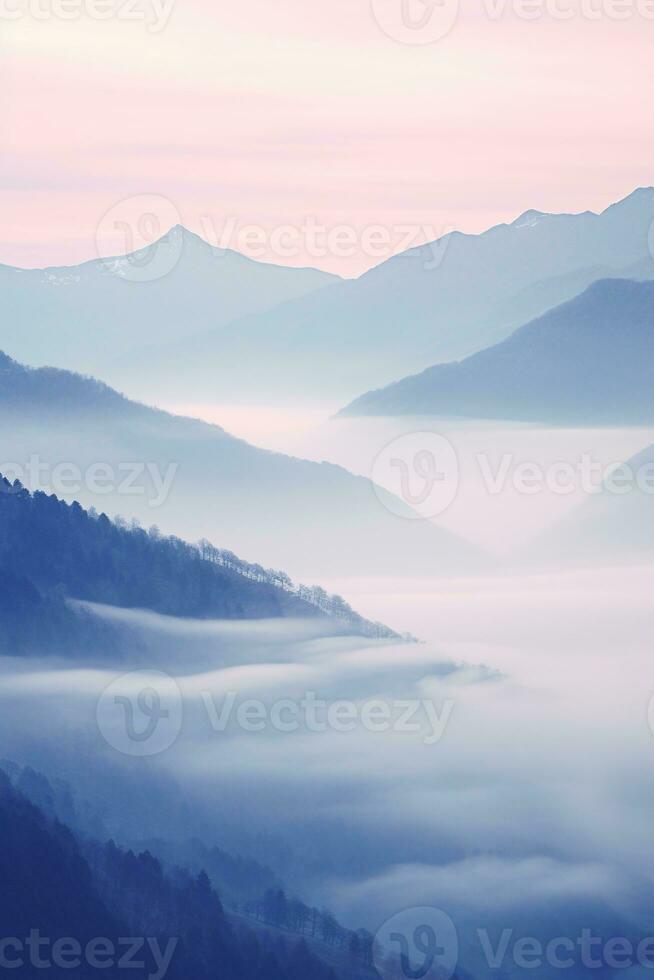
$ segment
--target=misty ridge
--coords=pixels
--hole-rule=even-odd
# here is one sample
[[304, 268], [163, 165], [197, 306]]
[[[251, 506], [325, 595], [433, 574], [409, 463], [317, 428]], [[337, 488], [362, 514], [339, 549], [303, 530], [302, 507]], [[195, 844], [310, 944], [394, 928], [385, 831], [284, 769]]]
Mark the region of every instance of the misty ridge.
[[[340, 596], [330, 596], [320, 587], [295, 586], [286, 574], [241, 562], [233, 553], [219, 550], [206, 541], [194, 548], [175, 538], [163, 538], [155, 526], [147, 533], [137, 526], [127, 527], [124, 522], [111, 522], [105, 514], [87, 513], [76, 502], [71, 505], [40, 492], [31, 495], [24, 487], [0, 477], [0, 547], [6, 587], [3, 597], [12, 631], [2, 635], [5, 653], [36, 651], [44, 644], [53, 643], [63, 650], [70, 646], [79, 630], [78, 645], [87, 640], [93, 617], [85, 612], [79, 618], [66, 599], [145, 609], [171, 616], [200, 619], [273, 619], [279, 617], [330, 618], [334, 629], [364, 636], [399, 639], [398, 635], [380, 624], [369, 623], [353, 611]], [[62, 632], [58, 642], [51, 629], [56, 625]], [[99, 627], [99, 640], [110, 631]]]
[[[516, 980], [525, 976], [643, 980], [652, 929], [654, 866], [650, 854], [654, 714], [650, 685], [654, 494], [643, 479], [622, 493], [613, 467], [654, 474], [654, 266], [647, 235], [654, 219], [654, 190], [644, 187], [601, 213], [551, 215], [533, 210], [477, 236], [459, 234], [394, 257], [354, 280], [253, 261], [174, 227], [142, 252], [43, 270], [0, 269], [5, 315], [0, 332], [0, 870], [9, 885], [2, 906], [2, 955], [14, 956], [17, 976], [43, 976], [34, 948], [65, 975], [94, 976], [104, 954], [104, 976], [122, 976], [130, 954], [138, 977], [241, 980]], [[586, 454], [605, 464], [596, 493], [532, 495], [513, 478], [521, 466], [569, 467]], [[247, 440], [212, 421], [234, 403], [253, 411], [261, 435]], [[507, 487], [494, 499], [479, 477], [479, 459], [495, 478], [507, 457]], [[298, 428], [290, 434], [265, 427], [281, 406]]]
[[[337, 980], [336, 972], [312, 953], [304, 941], [291, 942], [251, 926], [246, 918], [237, 919], [227, 914], [205, 871], [192, 873], [174, 864], [164, 865], [149, 851], [122, 850], [112, 841], [101, 843], [87, 836], [78, 836], [56, 819], [51, 786], [41, 774], [5, 763], [8, 772], [0, 771], [0, 820], [5, 848], [0, 861], [12, 885], [11, 901], [2, 901], [2, 922], [14, 937], [28, 936], [24, 943], [17, 938], [12, 942], [13, 962], [23, 976], [38, 977], [45, 969], [74, 970], [83, 965], [86, 970], [102, 969], [105, 976], [120, 977], [127, 968], [136, 976], [157, 980], [165, 977], [214, 977], [217, 962], [223, 976], [233, 978], [275, 977], [281, 980], [298, 980], [309, 975], [320, 980]], [[201, 855], [209, 862], [238, 873], [239, 880], [247, 875], [272, 880], [265, 870], [217, 852]], [[40, 902], [36, 909], [29, 867], [40, 854], [39, 874]], [[357, 937], [356, 956], [348, 957], [350, 965], [360, 963], [363, 976], [363, 937]], [[32, 801], [44, 795], [48, 808], [45, 812]], [[70, 932], [53, 943], [50, 937], [59, 935], [63, 926]], [[267, 893], [284, 897], [280, 887]], [[68, 810], [75, 806], [68, 793]], [[332, 918], [333, 928], [345, 932]], [[319, 921], [323, 929], [325, 912]]]
[[[339, 278], [314, 269], [294, 269], [251, 260], [236, 251], [213, 247], [179, 225], [170, 229], [157, 245], [135, 254], [131, 262], [127, 256], [108, 256], [88, 261], [78, 266], [29, 270], [0, 266], [0, 285], [6, 317], [0, 344], [28, 363], [49, 365], [96, 374], [102, 362], [127, 352], [133, 347], [135, 334], [143, 342], [181, 339], [210, 322], [215, 325], [270, 308], [337, 282]], [[144, 284], [139, 269], [147, 277], [152, 260], [168, 273]], [[94, 322], [94, 331], [85, 330], [84, 323]]]
[[[0, 353], [0, 389], [2, 452], [0, 471], [29, 484], [30, 460], [35, 457], [43, 466], [43, 486], [29, 486], [65, 495], [69, 482], [53, 488], [47, 480], [63, 465], [74, 465], [79, 473], [68, 496], [88, 508], [98, 506], [122, 516], [125, 507], [147, 527], [156, 522], [164, 532], [180, 534], [187, 540], [211, 539], [229, 550], [264, 565], [281, 567], [294, 578], [312, 579], [325, 574], [393, 573], [398, 561], [405, 561], [428, 573], [448, 568], [478, 567], [487, 561], [476, 547], [440, 528], [401, 522], [377, 501], [370, 479], [357, 478], [340, 466], [314, 462], [260, 449], [228, 434], [224, 429], [195, 419], [180, 417], [127, 400], [100, 382], [60, 370], [26, 368]], [[102, 462], [111, 474], [98, 490], [82, 478]], [[131, 463], [137, 463], [137, 481], [126, 494], [119, 489], [132, 470], [124, 470]], [[412, 510], [400, 499], [396, 505], [409, 516]], [[43, 412], [48, 416], [47, 430], [43, 425]]]
[[151, 345], [93, 367], [102, 378], [140, 399], [176, 402], [250, 402], [258, 404], [316, 404], [336, 410], [367, 390], [383, 386], [440, 362], [456, 361], [509, 337], [516, 329], [582, 293], [590, 285], [605, 278], [652, 279], [654, 270], [648, 238], [654, 217], [654, 189], [642, 188], [600, 213], [556, 214], [528, 211], [510, 224], [498, 225], [477, 236], [451, 232], [437, 241], [410, 249], [381, 263], [355, 280], [347, 280], [220, 326], [210, 324], [173, 343]]
[[[523, 325], [583, 293], [588, 286], [602, 279], [649, 280], [654, 270], [647, 238], [654, 218], [654, 189], [643, 187], [599, 214], [548, 214], [530, 210], [509, 224], [498, 225], [479, 235], [451, 233], [386, 260], [355, 280], [344, 280], [308, 269], [291, 269], [250, 260], [233, 251], [217, 248], [179, 227], [173, 228], [145, 254], [97, 260], [69, 268], [29, 270], [1, 267], [0, 276], [7, 315], [0, 332], [0, 349], [33, 366], [50, 365], [96, 375], [139, 400], [176, 403], [225, 401], [330, 405], [336, 410], [360, 394], [440, 362], [457, 360], [502, 341]], [[167, 274], [155, 275], [159, 264]]]
[[[522, 328], [501, 343], [457, 363], [437, 365], [412, 378], [404, 379], [385, 389], [364, 395], [342, 410], [343, 415], [401, 415], [506, 419], [573, 426], [640, 425], [654, 420], [654, 283], [623, 280], [603, 280], [590, 287], [585, 293]], [[580, 384], [579, 371], [583, 364], [584, 384]]]

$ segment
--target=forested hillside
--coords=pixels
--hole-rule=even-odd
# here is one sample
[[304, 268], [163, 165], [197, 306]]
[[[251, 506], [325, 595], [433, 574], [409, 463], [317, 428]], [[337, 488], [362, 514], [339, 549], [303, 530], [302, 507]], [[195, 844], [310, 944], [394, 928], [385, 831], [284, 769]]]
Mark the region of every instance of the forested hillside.
[[[284, 884], [268, 869], [244, 856], [231, 854], [216, 846], [208, 847], [196, 838], [185, 842], [160, 839], [129, 845], [122, 841], [118, 847], [110, 838], [98, 810], [77, 796], [73, 788], [64, 780], [53, 780], [29, 766], [22, 766], [10, 760], [0, 759], [0, 779], [8, 779], [15, 799], [21, 799], [45, 819], [44, 826], [67, 826], [69, 842], [75, 839], [105, 902], [118, 910], [124, 922], [124, 909], [130, 909], [130, 923], [138, 923], [139, 931], [156, 930], [162, 919], [173, 919], [176, 886], [182, 885], [186, 888], [193, 882], [200, 884], [216, 921], [235, 923], [249, 935], [252, 931], [264, 939], [264, 944], [281, 932], [286, 940], [281, 948], [304, 939], [330, 961], [347, 965], [347, 977], [363, 975], [372, 963], [372, 936], [364, 930], [350, 930], [341, 925], [328, 909], [311, 907], [285, 890]], [[296, 956], [307, 958], [306, 949]]]
[[[32, 980], [43, 975], [42, 965], [47, 959], [58, 977], [56, 942], [67, 940], [67, 977], [89, 977], [89, 943], [103, 941], [104, 977], [115, 978], [122, 975], [119, 959], [128, 953], [125, 937], [144, 937], [133, 958], [145, 964], [130, 970], [135, 979], [159, 974], [174, 980], [262, 980], [338, 980], [334, 972], [291, 935], [288, 941], [274, 941], [243, 928], [235, 929], [230, 925], [221, 902], [204, 871], [195, 877], [181, 869], [167, 875], [153, 855], [120, 850], [114, 843], [78, 842], [69, 829], [50, 820], [14, 788], [0, 769], [0, 875], [4, 886], [0, 892], [0, 917], [4, 937], [15, 937], [16, 943], [6, 955], [16, 963], [11, 975]], [[71, 943], [76, 946], [78, 965], [71, 965]], [[36, 930], [43, 944], [35, 949]]]
[[336, 628], [364, 635], [396, 637], [390, 630], [362, 619], [339, 597], [330, 597], [320, 588], [295, 587], [286, 574], [243, 563], [234, 555], [203, 542], [197, 548], [173, 537], [164, 538], [154, 528], [147, 532], [137, 526], [126, 525], [41, 492], [33, 493], [0, 477], [0, 569], [7, 579], [7, 591], [0, 601], [0, 615], [6, 616], [5, 650], [37, 643], [41, 634], [51, 648], [60, 634], [63, 641], [83, 640], [92, 619], [81, 620], [64, 604], [65, 597], [130, 608], [143, 608], [171, 616], [225, 619], [252, 619], [291, 616], [306, 617], [331, 616]]
[[113, 655], [119, 652], [118, 636], [113, 628], [96, 617], [82, 610], [72, 610], [59, 589], [46, 593], [40, 591], [31, 580], [23, 575], [16, 575], [2, 563], [0, 567], [0, 655], [25, 655], [37, 653], [58, 654], [62, 655], [93, 646], [96, 651]]

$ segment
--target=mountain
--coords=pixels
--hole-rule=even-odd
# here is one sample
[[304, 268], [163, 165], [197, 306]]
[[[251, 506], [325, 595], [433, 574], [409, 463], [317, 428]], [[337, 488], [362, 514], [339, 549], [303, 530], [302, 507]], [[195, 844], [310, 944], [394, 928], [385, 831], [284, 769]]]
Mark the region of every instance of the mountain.
[[604, 425], [638, 425], [654, 421], [654, 282], [603, 280], [591, 286], [584, 294], [533, 321], [499, 344], [456, 363], [440, 365], [359, 398], [340, 412], [345, 416], [370, 415], [423, 415], [516, 420], [583, 426]]
[[0, 567], [0, 656], [53, 655], [57, 656], [74, 655], [91, 649], [104, 658], [116, 659], [121, 657], [119, 638], [110, 626], [86, 611], [72, 609], [58, 590], [43, 592], [27, 577], [13, 573], [4, 567]]
[[599, 214], [553, 215], [532, 211], [478, 235], [452, 233], [427, 246], [411, 249], [386, 261], [354, 281], [346, 281], [216, 329], [212, 327], [180, 342], [157, 343], [102, 366], [100, 376], [133, 396], [174, 403], [278, 403], [309, 402], [338, 407], [366, 390], [388, 384], [404, 375], [416, 373], [435, 363], [457, 360], [507, 338], [516, 328], [575, 296], [598, 279], [609, 277], [654, 278], [654, 265], [647, 240], [654, 217], [654, 188], [645, 188]]
[[601, 492], [591, 495], [544, 535], [532, 542], [521, 557], [532, 563], [617, 564], [651, 562], [654, 556], [654, 444], [649, 446], [613, 470], [616, 477], [605, 479], [601, 487]]
[[83, 371], [94, 371], [101, 363], [147, 343], [180, 340], [200, 330], [214, 328], [242, 316], [260, 312], [338, 281], [337, 277], [312, 269], [297, 269], [258, 262], [234, 251], [215, 248], [178, 225], [151, 247], [119, 258], [93, 260], [77, 266], [27, 270], [0, 265], [0, 293], [3, 311], [0, 345], [30, 364], [47, 363]]
[[[196, 892], [210, 899], [193, 910], [205, 928], [213, 926], [216, 939], [222, 933], [222, 940], [239, 937], [244, 952], [257, 955], [274, 949], [281, 963], [296, 964], [288, 980], [302, 980], [331, 977], [324, 967], [331, 967], [340, 980], [374, 980], [378, 977], [372, 965], [372, 934], [363, 928], [354, 932], [341, 924], [327, 908], [309, 907], [270, 871], [250, 858], [228, 853], [215, 846], [209, 847], [197, 839], [186, 841], [158, 839], [134, 844], [109, 837], [94, 805], [80, 802], [73, 787], [66, 780], [50, 779], [30, 766], [22, 766], [10, 760], [0, 759], [0, 821], [3, 806], [12, 803], [36, 818], [46, 834], [63, 833], [71, 850], [77, 852], [82, 870], [90, 872], [89, 878], [100, 898], [123, 921], [127, 914], [140, 935], [146, 927], [156, 930], [191, 920], [191, 914], [178, 899], [190, 896], [188, 886], [203, 884]], [[271, 961], [259, 976], [268, 980], [281, 980], [289, 975], [273, 971]], [[79, 820], [83, 810], [94, 814], [94, 826]], [[185, 955], [178, 944], [173, 962]], [[192, 974], [175, 972], [174, 976], [184, 980]], [[249, 980], [250, 972], [245, 972], [242, 980]], [[188, 971], [188, 962], [179, 963]]]
[[29, 369], [0, 354], [0, 472], [34, 490], [42, 489], [109, 513], [135, 515], [145, 527], [155, 524], [192, 542], [205, 537], [234, 552], [268, 567], [283, 568], [294, 577], [316, 581], [326, 576], [370, 574], [393, 575], [404, 570], [416, 574], [436, 574], [478, 566], [484, 560], [472, 545], [427, 522], [399, 518], [398, 513], [416, 517], [408, 508], [370, 483], [335, 465], [305, 461], [258, 449], [210, 424], [169, 414], [129, 401], [97, 381], [55, 369]]
[[[0, 920], [3, 926], [3, 937], [13, 937], [23, 944], [35, 929], [52, 942], [68, 936], [84, 945], [95, 937], [126, 935], [119, 918], [114, 916], [103, 903], [93, 882], [91, 872], [69, 830], [59, 825], [49, 823], [41, 812], [12, 787], [5, 773], [0, 769], [0, 874], [4, 883], [0, 896]], [[43, 966], [31, 965], [29, 955], [22, 957], [23, 965], [12, 971], [18, 976], [33, 979], [43, 974]], [[2, 947], [9, 961], [20, 956], [20, 950]], [[121, 971], [112, 968], [105, 976], [117, 978]], [[72, 976], [81, 972], [72, 970]]]
[[[164, 615], [198, 619], [265, 619], [289, 616], [330, 618], [339, 632], [399, 639], [393, 632], [361, 618], [339, 598], [330, 597], [321, 590], [294, 587], [288, 576], [243, 563], [233, 554], [211, 547], [206, 541], [199, 549], [176, 539], [113, 523], [104, 514], [88, 513], [76, 503], [70, 504], [41, 492], [33, 493], [0, 477], [0, 570], [0, 580], [7, 589], [0, 598], [1, 651], [13, 653], [52, 651], [54, 642], [62, 653], [66, 643], [79, 647], [97, 621], [87, 613], [77, 614], [64, 603], [64, 598], [134, 609], [147, 609]], [[97, 624], [101, 636], [107, 625]], [[53, 626], [59, 629], [53, 638]]]
[[[9, 777], [0, 770], [0, 872], [4, 885], [0, 897], [0, 919], [3, 925], [3, 965], [17, 977], [35, 980], [47, 970], [57, 977], [87, 978], [100, 970], [110, 980], [120, 977], [128, 966], [135, 980], [188, 980], [210, 980], [218, 975], [225, 980], [252, 980], [263, 977], [273, 980], [339, 980], [333, 969], [310, 951], [306, 943], [292, 935], [276, 940], [259, 929], [233, 926], [205, 871], [193, 875], [180, 867], [167, 872], [149, 852], [124, 851], [112, 841], [102, 843], [92, 839], [78, 840], [67, 827], [49, 819], [11, 784]], [[357, 978], [368, 975], [364, 962], [351, 961], [348, 977]]]
[[[231, 854], [214, 845], [210, 847], [197, 838], [185, 839], [169, 839], [158, 837], [144, 841], [140, 838], [136, 841], [121, 839], [120, 844], [136, 852], [148, 851], [167, 868], [184, 867], [195, 875], [205, 871], [220, 894], [233, 906], [257, 897], [271, 888], [280, 889], [285, 885], [269, 868], [242, 854]], [[48, 777], [28, 765], [22, 766], [11, 760], [0, 758], [0, 772], [4, 772], [15, 790], [24, 796], [50, 820], [66, 824], [78, 838], [93, 838], [106, 841], [113, 835], [107, 828], [102, 813], [102, 807], [79, 797], [74, 787], [65, 779]]]

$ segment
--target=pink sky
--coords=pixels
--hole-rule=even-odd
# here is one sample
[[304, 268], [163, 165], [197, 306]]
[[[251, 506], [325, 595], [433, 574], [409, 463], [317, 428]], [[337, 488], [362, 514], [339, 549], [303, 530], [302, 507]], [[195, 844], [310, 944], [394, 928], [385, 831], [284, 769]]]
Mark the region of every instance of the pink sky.
[[[385, 256], [372, 257], [361, 244], [366, 227], [382, 224], [388, 231], [389, 251], [401, 243], [404, 225], [433, 238], [453, 227], [475, 232], [532, 208], [557, 211], [599, 210], [641, 185], [654, 185], [653, 22], [635, 11], [621, 22], [604, 13], [596, 21], [582, 15], [578, 0], [558, 0], [560, 7], [574, 7], [572, 19], [523, 20], [508, 10], [494, 21], [484, 12], [484, 0], [463, 0], [457, 21], [448, 35], [432, 44], [401, 44], [379, 29], [372, 3], [401, 4], [397, 0], [177, 0], [165, 29], [153, 34], [142, 21], [37, 19], [30, 15], [0, 23], [0, 83], [2, 87], [0, 189], [3, 222], [0, 261], [23, 266], [72, 263], [97, 256], [97, 230], [106, 212], [123, 199], [150, 193], [163, 196], [182, 223], [195, 230], [259, 224], [266, 231], [266, 260], [317, 266], [354, 276]], [[327, 231], [343, 224], [355, 230], [354, 254], [307, 254], [302, 229], [308, 219]], [[268, 237], [281, 224], [299, 229], [290, 255], [280, 255]], [[225, 245], [243, 245], [234, 231]], [[4, 0], [10, 8], [30, 0]]]

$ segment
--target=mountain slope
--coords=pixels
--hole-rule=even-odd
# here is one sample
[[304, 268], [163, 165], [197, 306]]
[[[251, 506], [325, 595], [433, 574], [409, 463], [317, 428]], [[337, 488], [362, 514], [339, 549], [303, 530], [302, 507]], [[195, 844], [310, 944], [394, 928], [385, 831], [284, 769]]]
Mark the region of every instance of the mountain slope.
[[392, 575], [403, 569], [415, 573], [440, 573], [478, 565], [482, 559], [474, 547], [432, 524], [396, 517], [396, 511], [412, 513], [397, 500], [387, 510], [369, 480], [354, 476], [338, 466], [310, 462], [260, 450], [214, 426], [191, 419], [174, 416], [129, 401], [95, 381], [61, 371], [28, 369], [0, 354], [0, 471], [34, 489], [46, 489], [109, 513], [136, 515], [144, 526], [155, 524], [190, 541], [207, 538], [244, 557], [254, 558], [267, 567], [284, 568], [294, 577], [314, 581], [326, 576], [367, 574]]
[[[134, 979], [209, 980], [218, 974], [226, 980], [253, 980], [264, 976], [276, 980], [337, 980], [336, 973], [295, 938], [273, 944], [249, 928], [233, 928], [205, 872], [193, 876], [181, 868], [167, 874], [152, 854], [120, 850], [111, 840], [106, 845], [89, 839], [80, 844], [67, 827], [51, 822], [13, 786], [0, 769], [0, 872], [3, 882], [0, 910], [4, 938], [11, 937], [3, 946], [3, 958], [14, 976], [36, 980], [46, 970], [58, 977], [87, 978], [98, 972], [111, 980], [123, 975], [128, 964]], [[30, 937], [42, 940], [38, 947], [29, 947]], [[351, 974], [358, 977], [367, 974], [363, 966]]]
[[433, 244], [395, 256], [354, 281], [345, 281], [263, 313], [185, 339], [183, 343], [158, 344], [102, 366], [101, 376], [134, 396], [175, 402], [252, 403], [308, 401], [337, 406], [361, 393], [437, 363], [461, 358], [506, 338], [514, 329], [578, 294], [600, 277], [629, 275], [636, 266], [643, 278], [654, 278], [654, 265], [647, 238], [654, 216], [654, 188], [639, 191], [600, 214], [556, 215], [528, 212], [511, 224], [497, 226], [480, 235], [449, 234]]
[[457, 363], [433, 366], [422, 373], [361, 397], [341, 411], [341, 415], [431, 415], [547, 422], [572, 425], [641, 424], [654, 420], [654, 282], [635, 282], [627, 280], [604, 280], [595, 284], [580, 296], [527, 325], [501, 343]]
[[[71, 505], [40, 492], [32, 494], [17, 484], [12, 486], [0, 476], [0, 568], [12, 569], [13, 604], [0, 600], [0, 619], [4, 628], [6, 618], [20, 635], [21, 625], [30, 626], [29, 638], [36, 649], [42, 640], [50, 644], [52, 624], [59, 623], [64, 637], [67, 629], [76, 638], [71, 620], [77, 616], [63, 604], [61, 593], [74, 599], [135, 609], [147, 609], [171, 616], [201, 619], [256, 619], [289, 616], [305, 617], [328, 616], [340, 630], [362, 635], [398, 638], [397, 634], [362, 619], [343, 603], [307, 588], [295, 590], [287, 576], [243, 563], [233, 555], [205, 545], [199, 550], [177, 539], [166, 539], [138, 528], [127, 528], [113, 523], [104, 515], [89, 514], [76, 503]], [[90, 625], [93, 617], [83, 616], [77, 622]]]
[[650, 445], [617, 469], [615, 480], [605, 480], [601, 492], [591, 496], [572, 510], [563, 520], [531, 544], [522, 557], [532, 563], [572, 562], [576, 564], [615, 564], [649, 562], [654, 558], [654, 445]]
[[[36, 929], [52, 943], [58, 938], [73, 937], [82, 945], [95, 937], [125, 935], [120, 918], [111, 914], [102, 901], [94, 884], [90, 870], [70, 832], [62, 826], [50, 824], [39, 810], [13, 788], [4, 772], [0, 769], [0, 873], [3, 883], [0, 898], [0, 915], [4, 937], [14, 937], [22, 943]], [[13, 971], [17, 976], [35, 978], [43, 974], [43, 966], [30, 965], [29, 954], [23, 958], [23, 966]], [[115, 978], [121, 974], [115, 967], [103, 975]], [[16, 959], [16, 949], [9, 949], [6, 954], [9, 960]], [[84, 971], [72, 971], [73, 976]]]
[[[72, 267], [25, 270], [0, 265], [0, 292], [3, 314], [0, 330], [0, 346], [11, 350], [24, 361], [38, 364], [42, 362], [83, 371], [93, 371], [100, 363], [150, 342], [172, 341], [251, 313], [256, 313], [338, 281], [337, 277], [312, 269], [297, 269], [258, 262], [233, 251], [214, 248], [178, 225], [150, 249], [113, 259], [99, 259]], [[158, 261], [166, 274], [151, 281], [146, 280]]]
[[4, 561], [0, 558], [0, 656], [27, 656], [40, 655], [73, 656], [92, 649], [100, 656], [115, 659], [121, 655], [117, 632], [112, 627], [86, 611], [72, 609], [58, 590], [39, 590], [32, 580], [22, 575], [17, 575], [4, 566]]

